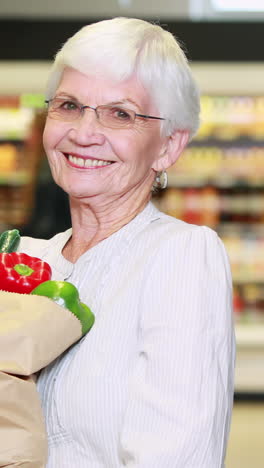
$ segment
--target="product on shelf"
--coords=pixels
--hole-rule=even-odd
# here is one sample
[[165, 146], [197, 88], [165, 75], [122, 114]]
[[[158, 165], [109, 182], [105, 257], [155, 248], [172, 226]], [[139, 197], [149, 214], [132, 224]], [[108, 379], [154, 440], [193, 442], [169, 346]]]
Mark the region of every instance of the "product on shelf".
[[219, 190], [212, 186], [206, 186], [201, 189], [201, 217], [200, 224], [205, 225], [215, 228], [218, 224], [220, 219], [220, 205]]
[[195, 147], [193, 142], [191, 146], [185, 150], [178, 162], [169, 170], [169, 185], [186, 186], [193, 185], [200, 186], [204, 184], [209, 183], [219, 186], [228, 186], [231, 184], [241, 182], [259, 186], [264, 185], [264, 148], [254, 146], [250, 147], [231, 146], [229, 147], [201, 146]]
[[[32, 210], [34, 195], [34, 188], [36, 169], [37, 164], [35, 160], [36, 156], [29, 142], [34, 139], [32, 124], [35, 118], [36, 112], [39, 107], [43, 107], [44, 99], [42, 95], [23, 95], [21, 96], [0, 96], [0, 224], [1, 230], [25, 224]], [[40, 140], [39, 134], [36, 139]]]
[[202, 96], [201, 100], [202, 114], [202, 124], [196, 140], [215, 138], [219, 140], [225, 140], [229, 141], [243, 137], [253, 140], [259, 140], [263, 141], [264, 131], [264, 96]]
[[9, 143], [4, 143], [0, 145], [0, 177], [6, 174], [14, 172], [17, 168], [17, 152], [16, 148], [13, 144]]

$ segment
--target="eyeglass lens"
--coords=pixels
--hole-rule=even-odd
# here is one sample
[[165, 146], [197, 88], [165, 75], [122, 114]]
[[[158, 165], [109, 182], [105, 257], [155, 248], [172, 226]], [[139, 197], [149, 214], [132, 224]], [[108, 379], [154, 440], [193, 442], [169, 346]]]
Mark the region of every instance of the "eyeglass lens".
[[129, 126], [133, 124], [135, 120], [135, 112], [131, 110], [124, 108], [116, 106], [110, 106], [105, 105], [95, 108], [88, 106], [83, 106], [78, 103], [61, 99], [52, 99], [49, 104], [49, 112], [53, 118], [66, 121], [71, 121], [79, 119], [82, 115], [85, 110], [92, 110], [96, 112], [97, 117], [101, 124], [107, 126], [116, 128], [120, 128]]

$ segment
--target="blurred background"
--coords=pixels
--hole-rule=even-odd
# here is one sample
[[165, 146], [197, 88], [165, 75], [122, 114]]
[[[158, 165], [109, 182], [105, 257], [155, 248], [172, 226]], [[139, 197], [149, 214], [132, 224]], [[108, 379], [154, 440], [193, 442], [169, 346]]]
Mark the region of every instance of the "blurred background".
[[154, 202], [165, 212], [191, 223], [208, 225], [217, 231], [225, 244], [231, 261], [234, 289], [234, 316], [237, 340], [237, 359], [233, 416], [226, 463], [226, 468], [262, 468], [264, 464], [262, 436], [264, 425], [264, 58], [263, 47], [264, 15], [264, 0], [96, 0], [44, 0], [0, 0], [0, 231], [15, 227], [20, 229], [21, 234], [47, 238], [71, 225], [67, 197], [52, 181], [42, 145], [41, 137], [45, 119], [44, 90], [52, 58], [63, 42], [83, 25], [114, 16], [135, 16], [158, 22], [179, 39], [190, 61], [192, 70], [201, 89], [202, 123], [200, 130], [179, 161], [169, 172], [169, 186], [163, 193], [155, 196]]

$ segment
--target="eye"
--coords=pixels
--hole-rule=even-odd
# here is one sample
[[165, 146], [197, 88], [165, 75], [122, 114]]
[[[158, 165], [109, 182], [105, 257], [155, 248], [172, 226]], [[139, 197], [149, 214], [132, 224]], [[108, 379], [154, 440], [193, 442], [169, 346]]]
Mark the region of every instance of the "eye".
[[121, 120], [126, 122], [130, 122], [133, 121], [133, 113], [130, 111], [123, 108], [116, 107], [112, 107], [111, 110], [111, 115], [116, 119]]
[[79, 108], [78, 104], [73, 101], [67, 100], [59, 100], [57, 104], [57, 108], [58, 108], [65, 111], [75, 111]]

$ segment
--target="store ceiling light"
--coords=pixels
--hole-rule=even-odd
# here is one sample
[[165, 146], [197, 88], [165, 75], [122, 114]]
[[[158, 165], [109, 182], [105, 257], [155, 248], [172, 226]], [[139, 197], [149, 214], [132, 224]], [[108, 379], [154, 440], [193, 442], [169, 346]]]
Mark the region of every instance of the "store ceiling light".
[[260, 11], [258, 12], [264, 11], [264, 0], [211, 0], [214, 8], [219, 11], [237, 11], [235, 12], [244, 11]]

